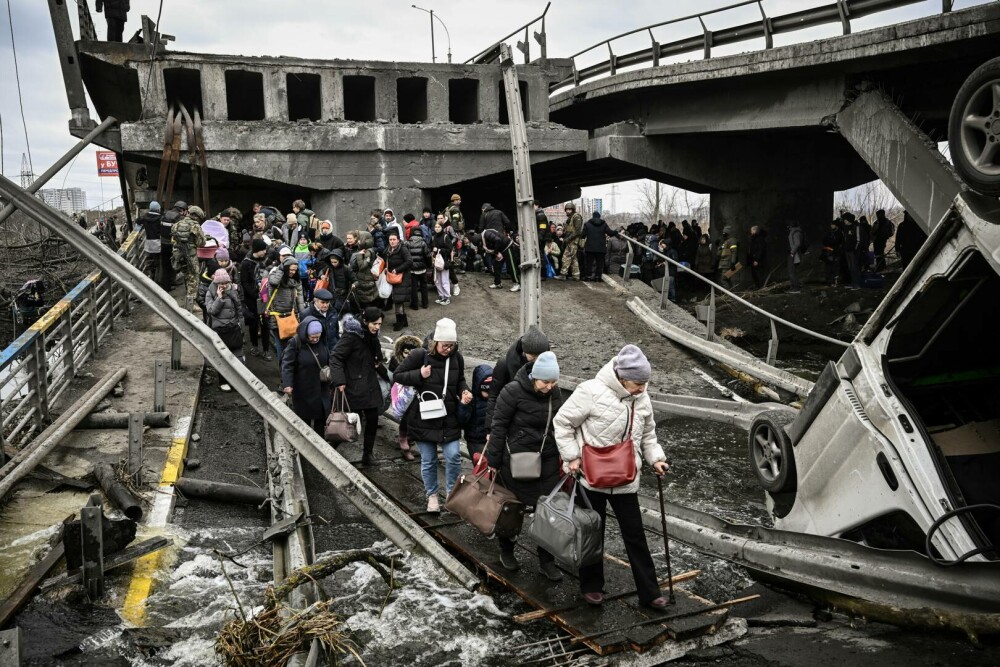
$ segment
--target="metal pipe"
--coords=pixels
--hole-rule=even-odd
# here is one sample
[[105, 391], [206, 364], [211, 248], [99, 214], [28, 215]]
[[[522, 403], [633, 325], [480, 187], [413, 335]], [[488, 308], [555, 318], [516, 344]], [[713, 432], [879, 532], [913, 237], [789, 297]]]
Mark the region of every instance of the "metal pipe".
[[[114, 116], [108, 116], [104, 121], [90, 132], [65, 154], [29, 185], [27, 192], [34, 194], [74, 158], [94, 141], [103, 132], [118, 122]], [[0, 223], [7, 219], [17, 208], [13, 203], [9, 203], [0, 212]]]
[[140, 500], [118, 480], [111, 465], [105, 463], [94, 466], [94, 475], [107, 498], [124, 513], [126, 517], [135, 521], [141, 520], [143, 513], [143, 508]]
[[175, 481], [175, 488], [185, 496], [220, 502], [226, 502], [239, 504], [260, 505], [268, 499], [269, 495], [267, 489], [257, 487], [181, 477]]
[[[11, 459], [0, 471], [0, 499], [6, 496], [15, 484], [27, 475], [88, 415], [113, 387], [127, 375], [127, 368], [120, 368], [108, 373], [103, 379], [80, 398], [70, 410], [64, 413], [39, 435], [33, 442]], [[85, 233], [75, 225], [66, 225]]]
[[242, 398], [271, 424], [338, 490], [399, 548], [411, 551], [422, 551], [465, 587], [471, 589], [479, 585], [479, 578], [463, 565], [440, 544], [409, 517], [306, 424], [231, 353], [219, 337], [197, 317], [177, 304], [175, 300], [140, 271], [76, 225], [67, 225], [61, 213], [28, 194], [9, 179], [0, 175], [0, 192], [26, 214], [64, 237], [88, 259], [106, 268], [122, 285], [181, 335], [214, 367], [225, 377]]
[[[95, 413], [89, 415], [77, 425], [76, 429], [98, 429], [129, 428], [129, 413]], [[143, 425], [155, 428], [164, 428], [170, 426], [170, 412], [149, 412], [144, 414]]]
[[850, 342], [832, 338], [805, 328], [801, 326], [783, 319], [749, 302], [714, 282], [689, 269], [678, 262], [669, 258], [664, 254], [623, 234], [620, 236], [631, 244], [634, 244], [650, 252], [654, 255], [676, 266], [680, 270], [687, 272], [693, 277], [716, 289], [750, 309], [766, 317], [773, 322], [777, 322], [792, 329], [826, 342], [844, 347], [850, 347]]

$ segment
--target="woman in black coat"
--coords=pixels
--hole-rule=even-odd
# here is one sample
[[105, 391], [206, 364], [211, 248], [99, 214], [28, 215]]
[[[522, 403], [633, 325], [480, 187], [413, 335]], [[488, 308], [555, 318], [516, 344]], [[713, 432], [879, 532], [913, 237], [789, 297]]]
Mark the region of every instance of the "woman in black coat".
[[378, 336], [383, 318], [382, 311], [376, 307], [368, 307], [363, 311], [361, 323], [351, 315], [345, 315], [342, 321], [343, 334], [331, 353], [330, 363], [332, 374], [332, 384], [346, 399], [349, 410], [363, 416], [364, 427], [362, 465], [373, 464], [373, 451], [379, 414], [383, 411], [383, 401], [379, 378], [389, 381]]
[[387, 276], [392, 275], [401, 276], [401, 281], [392, 285], [392, 294], [391, 299], [394, 306], [395, 320], [393, 331], [401, 331], [408, 325], [405, 307], [411, 296], [410, 273], [413, 265], [408, 247], [400, 239], [398, 234], [390, 232], [388, 246], [385, 252], [385, 257], [387, 265]]
[[600, 213], [595, 211], [592, 218], [584, 223], [582, 232], [584, 237], [584, 250], [586, 262], [584, 280], [600, 282], [603, 276], [608, 237], [617, 237], [620, 233], [611, 229], [604, 220], [600, 217]]
[[[457, 326], [451, 319], [443, 318], [437, 322], [434, 334], [425, 347], [416, 349], [396, 368], [393, 379], [401, 385], [415, 388], [417, 394], [404, 417], [409, 439], [417, 443], [421, 457], [421, 473], [428, 499], [427, 512], [439, 512], [437, 450], [441, 446], [445, 460], [446, 498], [451, 491], [461, 471], [460, 439], [461, 427], [458, 418], [459, 402], [467, 406], [473, 399], [464, 375], [464, 359], [457, 349]], [[442, 417], [425, 419], [420, 412], [421, 398], [429, 400], [443, 399], [446, 414]]]
[[[513, 381], [504, 386], [496, 400], [487, 455], [490, 467], [498, 470], [501, 483], [515, 494], [524, 505], [534, 506], [540, 497], [546, 495], [558, 484], [560, 476], [560, 457], [553, 433], [552, 421], [562, 404], [561, 394], [558, 385], [559, 370], [555, 355], [548, 351], [540, 354], [535, 361], [520, 368]], [[511, 454], [537, 452], [541, 453], [540, 476], [536, 479], [514, 479], [511, 467]], [[499, 536], [500, 559], [503, 566], [512, 571], [520, 568], [514, 553], [515, 541]], [[554, 562], [552, 554], [539, 547], [538, 554], [541, 572], [552, 581], [559, 581], [563, 577]]]
[[298, 327], [296, 336], [288, 340], [287, 345], [283, 348], [280, 367], [281, 377], [284, 393], [292, 397], [292, 406], [295, 413], [318, 433], [323, 434], [326, 419], [331, 409], [330, 385], [320, 381], [320, 369], [329, 364], [329, 352], [322, 323], [314, 317], [309, 316], [304, 318]]

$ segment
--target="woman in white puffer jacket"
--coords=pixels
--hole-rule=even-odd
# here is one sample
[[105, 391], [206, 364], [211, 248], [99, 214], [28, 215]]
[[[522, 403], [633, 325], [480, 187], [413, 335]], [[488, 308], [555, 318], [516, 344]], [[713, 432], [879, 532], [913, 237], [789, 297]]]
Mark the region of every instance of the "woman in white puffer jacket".
[[[657, 440], [652, 406], [646, 390], [651, 373], [650, 364], [640, 349], [633, 345], [627, 345], [597, 373], [596, 378], [581, 383], [558, 412], [553, 422], [554, 435], [567, 472], [574, 474], [581, 470], [583, 443], [596, 448], [609, 447], [620, 442], [627, 436], [631, 419], [631, 437], [634, 443], [635, 479], [615, 488], [592, 488], [582, 477], [578, 480], [594, 508], [601, 516], [603, 529], [608, 502], [612, 506], [620, 527], [640, 602], [655, 609], [664, 609], [668, 600], [661, 595], [653, 562], [646, 539], [638, 501], [639, 475], [643, 457], [660, 476], [668, 470], [664, 452]], [[604, 602], [604, 581], [603, 560], [594, 564], [581, 567], [579, 572], [581, 591], [586, 602], [598, 606]]]

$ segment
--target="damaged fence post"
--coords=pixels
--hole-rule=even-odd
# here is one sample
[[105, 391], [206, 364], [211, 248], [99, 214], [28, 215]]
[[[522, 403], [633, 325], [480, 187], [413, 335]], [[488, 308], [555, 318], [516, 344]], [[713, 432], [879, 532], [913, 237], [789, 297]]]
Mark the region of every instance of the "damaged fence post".
[[144, 413], [138, 413], [134, 412], [129, 414], [128, 427], [128, 440], [129, 444], [128, 463], [128, 474], [136, 485], [140, 482], [141, 471], [143, 460], [143, 441]]
[[103, 523], [102, 502], [99, 495], [92, 495], [87, 506], [81, 509], [81, 545], [83, 585], [91, 600], [95, 600], [103, 596], [104, 590], [103, 543]]
[[152, 412], [157, 413], [166, 412], [165, 401], [166, 367], [164, 360], [158, 360], [154, 362], [154, 394]]
[[766, 361], [767, 365], [773, 365], [776, 359], [779, 341], [774, 320], [770, 320], [771, 334], [771, 339], [769, 340]]
[[179, 333], [175, 329], [172, 333], [171, 356], [171, 370], [181, 370], [181, 351], [182, 339]]
[[715, 289], [713, 285], [710, 289], [710, 297], [706, 321], [706, 340], [713, 341], [715, 336], [714, 332], [715, 326], [716, 307], [715, 302]]

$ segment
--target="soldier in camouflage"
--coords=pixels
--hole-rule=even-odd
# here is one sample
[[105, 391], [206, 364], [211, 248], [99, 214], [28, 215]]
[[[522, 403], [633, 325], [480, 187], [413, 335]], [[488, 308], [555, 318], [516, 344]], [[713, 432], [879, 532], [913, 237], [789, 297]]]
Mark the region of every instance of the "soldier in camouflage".
[[190, 206], [187, 211], [187, 215], [173, 224], [171, 228], [171, 235], [173, 247], [172, 262], [174, 270], [185, 274], [186, 293], [188, 308], [194, 303], [197, 295], [199, 272], [197, 253], [197, 248], [205, 246], [206, 238], [200, 224], [204, 218], [204, 213], [199, 206]]
[[563, 228], [565, 243], [562, 253], [563, 264], [562, 273], [556, 279], [565, 280], [571, 277], [579, 280], [581, 275], [578, 255], [582, 247], [583, 218], [576, 210], [574, 202], [569, 202], [564, 206], [568, 219]]
[[465, 231], [465, 222], [464, 217], [460, 209], [461, 203], [461, 197], [457, 194], [453, 194], [450, 199], [450, 205], [444, 211], [445, 216], [450, 223], [453, 230], [460, 233]]

